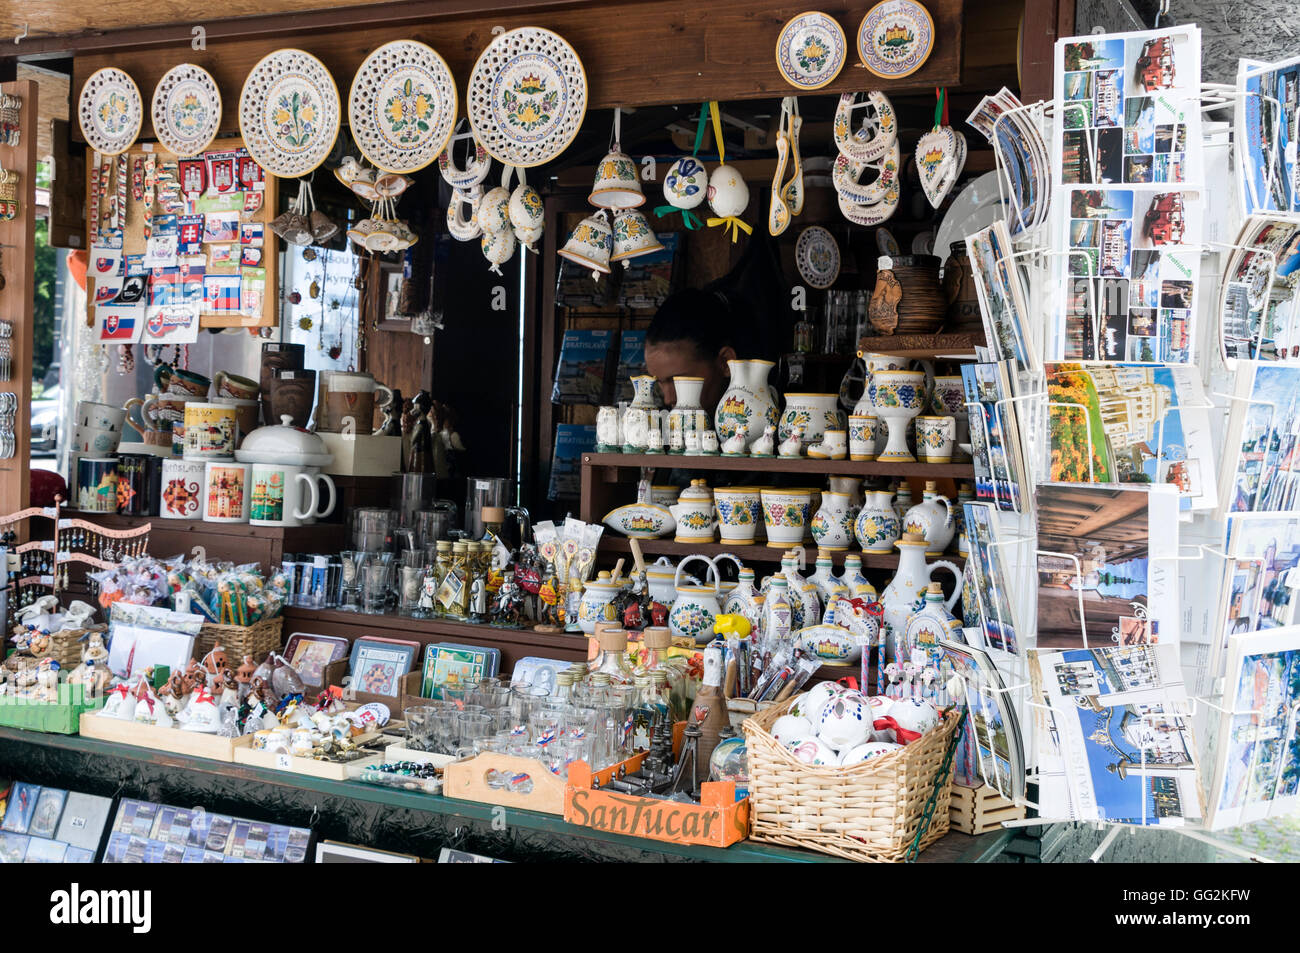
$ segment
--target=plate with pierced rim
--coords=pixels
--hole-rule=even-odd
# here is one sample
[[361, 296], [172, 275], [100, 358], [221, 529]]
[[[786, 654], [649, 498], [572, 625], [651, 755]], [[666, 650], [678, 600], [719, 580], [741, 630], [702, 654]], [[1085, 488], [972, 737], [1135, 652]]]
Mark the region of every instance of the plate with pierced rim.
[[151, 116], [155, 134], [162, 146], [177, 157], [188, 157], [200, 154], [211, 144], [219, 129], [223, 106], [219, 88], [211, 75], [200, 66], [184, 63], [170, 69], [161, 78], [155, 88], [151, 103]]
[[562, 153], [578, 133], [587, 109], [588, 83], [582, 63], [573, 47], [557, 33], [538, 27], [523, 27], [497, 35], [486, 47], [473, 68], [467, 91], [467, 113], [474, 133], [488, 154], [505, 164], [524, 168], [542, 165]]
[[796, 262], [801, 278], [810, 286], [819, 290], [829, 288], [837, 278], [841, 267], [841, 255], [836, 240], [828, 230], [821, 226], [809, 226], [800, 233], [796, 243]]
[[341, 116], [338, 90], [327, 68], [318, 58], [302, 50], [288, 48], [273, 52], [258, 62], [248, 74], [241, 92], [239, 111], [240, 132], [249, 153], [267, 172], [283, 178], [300, 177], [316, 169], [330, 153], [340, 130]]
[[137, 84], [126, 72], [113, 67], [105, 67], [93, 73], [83, 86], [78, 102], [78, 115], [83, 136], [93, 149], [106, 156], [118, 155], [128, 150], [138, 138], [143, 118], [143, 103]]
[[437, 159], [449, 141], [458, 110], [458, 98], [453, 76], [445, 61], [432, 47], [414, 40], [395, 40], [374, 50], [358, 68], [350, 90], [348, 108], [350, 130], [365, 158], [384, 172], [409, 173], [422, 169]]

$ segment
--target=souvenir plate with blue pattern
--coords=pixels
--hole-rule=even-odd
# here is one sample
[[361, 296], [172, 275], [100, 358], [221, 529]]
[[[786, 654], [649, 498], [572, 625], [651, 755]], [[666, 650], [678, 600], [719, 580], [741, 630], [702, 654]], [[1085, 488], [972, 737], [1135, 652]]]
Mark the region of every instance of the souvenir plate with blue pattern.
[[932, 17], [926, 8], [914, 0], [884, 0], [868, 11], [860, 25], [857, 38], [858, 50], [862, 63], [871, 73], [884, 78], [898, 78], [910, 75], [922, 67], [934, 49], [935, 31]]
[[847, 41], [843, 30], [833, 18], [821, 12], [810, 11], [799, 14], [786, 23], [779, 36], [776, 47], [776, 61], [781, 74], [795, 89], [814, 90], [824, 87], [834, 80], [847, 60]]

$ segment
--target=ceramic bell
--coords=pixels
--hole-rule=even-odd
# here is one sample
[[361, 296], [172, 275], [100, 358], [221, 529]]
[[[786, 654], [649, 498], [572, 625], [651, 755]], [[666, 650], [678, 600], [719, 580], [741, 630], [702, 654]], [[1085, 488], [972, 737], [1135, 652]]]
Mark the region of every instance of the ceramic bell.
[[621, 150], [620, 146], [616, 143], [613, 150], [606, 155], [597, 166], [593, 188], [588, 200], [596, 207], [615, 210], [639, 207], [645, 202], [635, 162]]
[[663, 247], [641, 212], [633, 209], [625, 209], [617, 212], [614, 217], [613, 228], [613, 253], [610, 257], [611, 262], [621, 261], [628, 268], [631, 259], [640, 256], [662, 251]]
[[610, 274], [609, 263], [613, 248], [613, 237], [611, 229], [604, 215], [596, 213], [582, 220], [574, 229], [564, 247], [557, 253], [562, 257], [591, 269], [593, 278], [598, 278], [599, 274]]
[[478, 222], [484, 232], [495, 234], [512, 228], [509, 210], [511, 195], [507, 188], [497, 187], [488, 191], [481, 200], [478, 209]]
[[716, 215], [723, 218], [738, 217], [744, 212], [749, 202], [749, 189], [739, 171], [733, 166], [722, 164], [710, 175], [707, 194], [710, 208]]

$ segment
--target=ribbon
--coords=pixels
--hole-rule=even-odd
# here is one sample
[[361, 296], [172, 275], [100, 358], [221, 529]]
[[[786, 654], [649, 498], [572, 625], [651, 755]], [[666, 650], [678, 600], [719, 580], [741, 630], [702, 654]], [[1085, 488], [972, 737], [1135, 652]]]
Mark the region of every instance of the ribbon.
[[739, 231], [743, 230], [748, 235], [752, 235], [752, 227], [740, 219], [734, 216], [726, 217], [711, 217], [707, 219], [708, 227], [724, 226], [724, 234], [728, 229], [731, 233], [731, 240], [734, 244], [738, 239]]
[[653, 210], [653, 214], [657, 217], [664, 217], [671, 214], [680, 212], [683, 216], [683, 220], [688, 230], [693, 230], [704, 227], [703, 221], [690, 210], [686, 209], [680, 209], [674, 206], [667, 205], [657, 207]]
[[893, 717], [888, 715], [874, 720], [873, 727], [876, 731], [892, 730], [895, 735], [896, 742], [903, 745], [909, 744], [922, 737], [922, 733], [917, 732], [900, 727]]
[[949, 121], [948, 104], [946, 94], [946, 88], [935, 87], [936, 103], [934, 123], [934, 128], [949, 125]]

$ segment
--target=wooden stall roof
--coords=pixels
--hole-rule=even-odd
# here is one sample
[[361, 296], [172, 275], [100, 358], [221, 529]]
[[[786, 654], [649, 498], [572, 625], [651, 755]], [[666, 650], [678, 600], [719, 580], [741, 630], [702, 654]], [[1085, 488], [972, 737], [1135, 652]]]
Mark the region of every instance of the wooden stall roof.
[[[436, 48], [448, 62], [463, 97], [474, 63], [498, 27], [538, 26], [555, 30], [575, 46], [591, 84], [588, 109], [696, 102], [706, 95], [721, 101], [783, 96], [794, 92], [775, 67], [775, 42], [784, 23], [807, 8], [805, 2], [786, 2], [757, 9], [749, 0], [714, 0], [705, 6], [688, 0], [624, 0], [617, 2], [571, 4], [561, 7], [536, 2], [525, 8], [499, 2], [485, 12], [462, 11], [455, 19], [380, 18], [343, 30], [331, 25], [328, 12], [299, 18], [295, 34], [269, 33], [222, 40], [218, 30], [208, 32], [205, 50], [192, 50], [189, 43], [174, 42], [162, 49], [139, 47], [123, 36], [124, 46], [77, 53], [72, 88], [78, 91], [92, 72], [109, 64], [125, 70], [135, 79], [147, 101], [163, 72], [180, 62], [193, 62], [206, 68], [217, 79], [225, 104], [222, 133], [237, 131], [237, 104], [244, 79], [261, 57], [288, 45], [300, 46], [326, 62], [345, 100], [352, 77], [365, 56], [381, 44], [399, 38], [418, 39]], [[933, 54], [919, 72], [900, 80], [881, 80], [859, 66], [855, 48], [836, 81], [819, 92], [828, 94], [872, 88], [887, 91], [924, 90], [960, 84], [963, 29], [962, 0], [928, 0], [937, 40]], [[873, 4], [865, 0], [842, 1], [822, 8], [841, 23], [852, 46], [856, 27]], [[153, 137], [147, 112], [141, 137]]]

